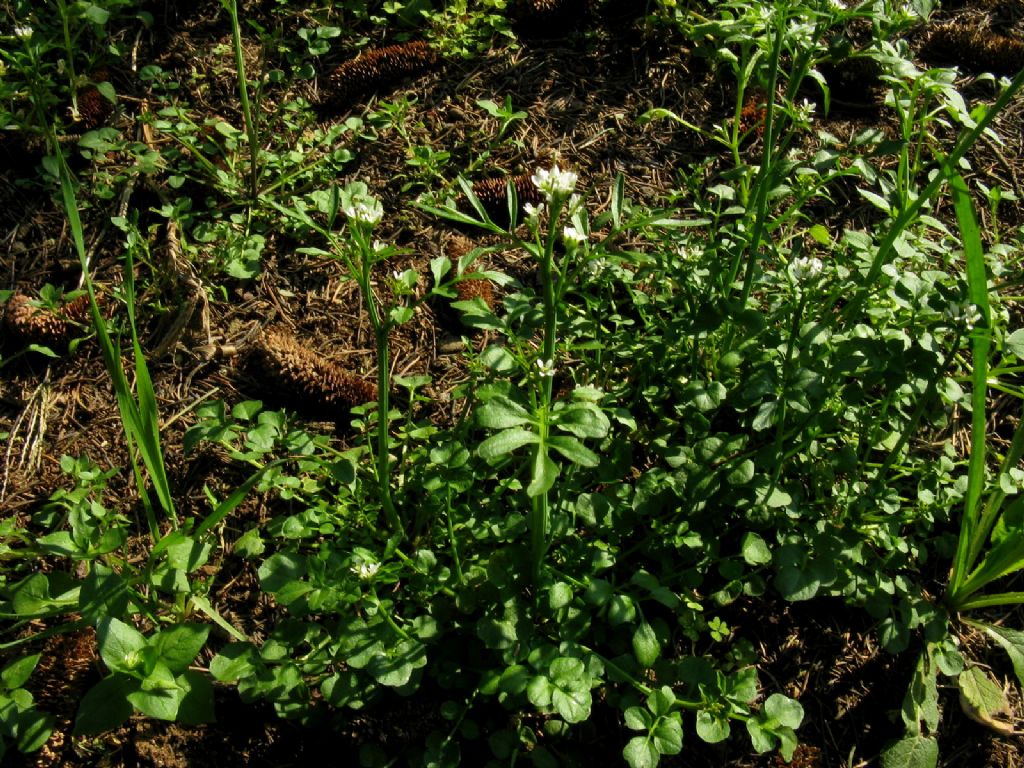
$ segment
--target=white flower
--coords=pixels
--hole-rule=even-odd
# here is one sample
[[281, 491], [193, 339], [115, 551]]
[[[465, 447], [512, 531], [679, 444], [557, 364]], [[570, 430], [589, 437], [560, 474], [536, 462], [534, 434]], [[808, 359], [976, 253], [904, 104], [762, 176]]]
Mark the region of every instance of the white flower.
[[367, 581], [373, 578], [380, 568], [380, 564], [376, 562], [361, 562], [357, 565], [352, 567], [350, 571], [364, 581]]
[[536, 219], [543, 214], [545, 208], [545, 204], [541, 203], [535, 206], [530, 203], [526, 203], [523, 207], [526, 214], [530, 219]]
[[553, 377], [555, 372], [554, 360], [546, 360], [538, 359], [536, 363], [539, 370], [539, 375], [543, 377]]
[[586, 241], [586, 236], [582, 233], [572, 226], [566, 226], [563, 230], [563, 237], [567, 244], [572, 244], [579, 245]]
[[797, 105], [797, 112], [798, 118], [801, 122], [808, 123], [813, 122], [816, 105], [805, 98], [801, 105]]
[[343, 211], [348, 218], [373, 226], [380, 221], [383, 215], [383, 210], [378, 201], [363, 202], [365, 201], [357, 201], [346, 207]]
[[373, 251], [376, 253], [380, 253], [386, 250], [388, 246], [384, 243], [379, 240], [374, 240], [372, 244]]
[[586, 263], [586, 270], [592, 275], [598, 275], [604, 272], [604, 271], [609, 265], [608, 260], [602, 257], [598, 258], [592, 259]]
[[31, 26], [19, 26], [14, 29], [13, 32], [16, 37], [23, 39], [31, 37], [33, 31]]
[[811, 281], [818, 277], [823, 270], [824, 266], [821, 260], [815, 257], [799, 257], [792, 262], [789, 267], [791, 275], [796, 282], [801, 283]]
[[538, 169], [532, 177], [533, 184], [550, 200], [557, 195], [564, 196], [571, 194], [575, 187], [577, 180], [577, 175], [569, 170], [562, 171], [556, 163], [550, 171], [545, 169]]
[[968, 332], [972, 331], [977, 324], [982, 320], [982, 314], [979, 308], [976, 304], [970, 304], [962, 305], [953, 301], [947, 308], [944, 313], [946, 318], [951, 324], [958, 325], [964, 325]]

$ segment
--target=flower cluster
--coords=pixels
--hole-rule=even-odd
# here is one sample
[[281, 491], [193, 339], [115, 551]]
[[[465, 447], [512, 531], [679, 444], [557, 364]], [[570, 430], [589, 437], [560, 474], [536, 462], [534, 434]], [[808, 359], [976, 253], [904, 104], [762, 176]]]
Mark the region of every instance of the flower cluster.
[[577, 181], [577, 176], [573, 171], [561, 170], [556, 163], [550, 170], [539, 168], [531, 178], [533, 183], [544, 195], [549, 201], [557, 196], [564, 197], [572, 193]]
[[793, 279], [798, 283], [806, 283], [814, 280], [820, 275], [824, 268], [823, 262], [819, 259], [815, 257], [798, 257], [789, 266], [790, 273]]
[[355, 200], [343, 209], [344, 214], [350, 219], [367, 224], [372, 227], [380, 221], [383, 215], [383, 210], [380, 202], [369, 198], [369, 200]]
[[956, 326], [963, 326], [968, 333], [974, 330], [975, 326], [982, 321], [983, 317], [981, 310], [977, 305], [972, 303], [962, 305], [956, 302], [951, 302], [944, 312], [947, 321]]
[[367, 562], [363, 561], [352, 567], [351, 572], [363, 581], [369, 581], [374, 577], [380, 568], [380, 564], [376, 562]]
[[563, 230], [563, 238], [567, 246], [577, 246], [585, 242], [587, 238], [585, 234], [580, 232], [575, 226], [566, 226]]
[[555, 365], [553, 360], [548, 360], [538, 359], [536, 362], [541, 377], [546, 377], [550, 378], [554, 376], [555, 372]]

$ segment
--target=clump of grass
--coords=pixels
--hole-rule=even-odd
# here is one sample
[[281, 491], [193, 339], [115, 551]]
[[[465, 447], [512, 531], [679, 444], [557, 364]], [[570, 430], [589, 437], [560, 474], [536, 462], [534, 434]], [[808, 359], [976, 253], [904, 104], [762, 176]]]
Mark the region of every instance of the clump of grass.
[[376, 401], [378, 394], [377, 386], [358, 377], [317, 353], [286, 330], [277, 328], [264, 331], [258, 339], [250, 358], [250, 367], [268, 393], [303, 415], [316, 419], [338, 420], [344, 417], [352, 407]]

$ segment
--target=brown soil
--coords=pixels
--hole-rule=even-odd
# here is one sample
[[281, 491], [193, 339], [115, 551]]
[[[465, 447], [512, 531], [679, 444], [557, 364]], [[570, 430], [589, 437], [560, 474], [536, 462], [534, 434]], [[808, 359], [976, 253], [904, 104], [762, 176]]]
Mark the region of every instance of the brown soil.
[[[608, 187], [618, 172], [625, 175], [627, 196], [655, 205], [675, 182], [674, 170], [718, 153], [692, 132], [665, 122], [639, 126], [635, 118], [656, 105], [680, 111], [692, 123], [710, 127], [731, 113], [732, 94], [680, 40], [624, 22], [591, 36], [539, 42], [515, 51], [501, 50], [469, 63], [451, 62], [330, 117], [335, 122], [403, 95], [413, 100], [404, 122], [407, 138], [385, 129], [373, 143], [362, 143], [343, 180], [361, 179], [382, 199], [387, 214], [378, 237], [408, 250], [380, 271], [415, 269], [429, 281], [428, 260], [448, 248], [452, 231], [408, 205], [426, 186], [437, 192], [437, 179], [420, 179], [406, 162], [408, 144], [441, 147], [452, 153], [443, 174], [450, 180], [485, 150], [499, 127], [476, 106], [477, 99], [511, 97], [530, 117], [511, 130], [516, 143], [497, 143], [476, 179], [519, 174], [556, 160], [577, 170], [596, 207], [605, 207]], [[220, 495], [244, 476], [215, 455], [182, 456], [181, 437], [193, 406], [212, 397], [232, 402], [269, 395], [245, 364], [266, 327], [282, 327], [335, 366], [373, 381], [373, 339], [355, 288], [335, 263], [300, 255], [284, 236], [268, 236], [260, 277], [249, 283], [220, 278], [227, 297], [206, 297], [174, 231], [152, 227], [153, 265], [140, 265], [140, 322], [163, 417], [170, 425], [163, 439], [180, 514], [206, 513], [205, 483]], [[906, 654], [894, 658], [879, 649], [866, 614], [818, 600], [812, 604], [740, 606], [730, 620], [764, 657], [762, 684], [800, 699], [806, 711], [795, 767], [875, 766], [881, 745], [900, 734], [899, 706], [915, 661]], [[398, 744], [411, 737], [394, 723], [436, 718], [430, 694], [414, 703], [396, 701], [387, 721], [363, 716], [309, 730], [277, 718], [267, 706], [243, 705], [232, 691], [218, 692], [218, 723], [192, 728], [140, 719], [99, 740], [73, 740], [68, 734], [73, 713], [66, 700], [100, 672], [87, 634], [52, 639], [44, 649], [62, 659], [37, 673], [38, 699], [59, 714], [58, 733], [43, 752], [10, 764], [57, 766], [291, 766], [331, 757], [335, 764], [354, 764], [359, 745], [379, 739]], [[58, 470], [61, 455], [87, 455], [102, 467], [128, 467], [118, 412], [96, 344], [88, 342], [57, 360], [29, 354], [0, 371], [0, 430], [12, 435], [0, 452], [0, 507], [6, 515], [26, 516], [65, 481]], [[32, 141], [13, 148], [5, 137], [0, 168], [0, 286], [35, 294], [45, 281], [72, 291], [79, 286], [77, 263], [60, 203], [32, 180], [39, 154]], [[191, 9], [169, 2], [157, 5], [158, 24], [140, 41], [139, 62], [156, 62], [179, 77], [192, 107], [240, 127], [226, 18], [216, 1]], [[467, 375], [458, 355], [450, 354], [454, 328], [428, 306], [391, 339], [396, 374], [431, 374], [429, 416], [440, 423], [453, 419], [448, 392]], [[954, 694], [944, 690], [943, 765], [958, 768], [1024, 766], [1024, 751], [1014, 739], [998, 738], [959, 714]], [[1024, 105], [1018, 101], [996, 123], [1004, 146], [982, 143], [971, 157], [973, 172], [990, 186], [1001, 185], [1024, 197], [1018, 182], [1024, 167]], [[214, 601], [227, 618], [257, 637], [276, 612], [259, 593], [253, 572], [228, 561]], [[96, 200], [83, 214], [95, 281], [108, 292], [121, 282], [120, 234], [107, 223], [121, 202]], [[688, 726], [683, 757], [665, 759], [662, 765], [726, 768], [780, 765], [776, 755], [752, 756], [744, 733], [715, 748], [702, 743]], [[818, 121], [821, 128], [843, 138], [873, 125], [893, 134], [894, 120], [867, 89], [856, 104]], [[130, 136], [141, 136], [142, 101], [150, 96], [130, 71], [111, 74], [124, 98], [117, 114], [96, 116]], [[814, 213], [833, 229], [873, 219], [875, 212], [851, 189], [849, 198]], [[1020, 23], [1004, 5], [967, 6], [941, 20], [941, 24], [983, 14], [1001, 34], [1015, 34]], [[615, 764], [626, 737], [607, 714], [606, 728], [592, 739], [594, 764]], [[528, 280], [523, 253], [487, 255], [488, 265]], [[130, 205], [142, 209], [168, 193], [161, 178], [154, 189], [137, 183]], [[254, 520], [269, 517], [268, 500], [253, 496], [236, 513]], [[112, 486], [131, 514], [137, 505], [126, 472]], [[1004, 227], [1024, 221], [1020, 203], [1003, 203], [999, 213]], [[271, 90], [261, 108], [268, 121], [290, 94]], [[991, 98], [991, 89], [964, 77], [968, 98]], [[247, 49], [253, 71], [272, 66], [254, 45]], [[260, 3], [245, 3], [242, 17], [263, 18]], [[3, 335], [0, 350], [5, 357], [16, 350], [14, 337]], [[755, 125], [746, 150], [756, 159], [760, 139]], [[939, 57], [952, 53], [938, 41], [927, 50]], [[754, 104], [743, 119], [758, 119]]]

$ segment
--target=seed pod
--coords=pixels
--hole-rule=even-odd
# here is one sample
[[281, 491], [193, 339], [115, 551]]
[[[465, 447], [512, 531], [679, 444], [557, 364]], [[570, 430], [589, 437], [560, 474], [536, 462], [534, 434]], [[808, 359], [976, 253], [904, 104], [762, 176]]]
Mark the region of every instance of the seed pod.
[[[509, 178], [493, 178], [474, 183], [473, 191], [493, 221], [500, 226], [507, 227], [509, 223], [507, 196], [507, 186], [510, 181], [515, 189], [520, 212], [527, 203], [536, 206], [545, 200], [542, 194], [533, 183], [529, 172]], [[462, 207], [468, 215], [475, 215], [467, 200]]]
[[16, 293], [8, 299], [5, 316], [6, 323], [12, 334], [24, 343], [58, 348], [63, 347], [74, 337], [77, 326], [88, 322], [88, 296], [81, 296], [55, 310], [38, 304], [29, 295], [22, 293]]
[[354, 59], [344, 62], [327, 76], [329, 85], [320, 105], [329, 109], [340, 109], [354, 99], [369, 92], [387, 87], [407, 76], [416, 75], [428, 70], [438, 62], [438, 55], [425, 41], [414, 41], [364, 51]]
[[941, 63], [954, 63], [976, 72], [990, 72], [997, 75], [1012, 76], [1024, 67], [1024, 41], [960, 23], [953, 23], [935, 27], [926, 39], [921, 52], [922, 58]]
[[250, 357], [250, 367], [268, 396], [276, 398], [285, 405], [310, 418], [326, 420], [337, 420], [344, 417], [352, 407], [375, 401], [378, 395], [376, 385], [357, 377], [335, 363], [323, 357], [283, 329], [268, 329], [258, 339]]

